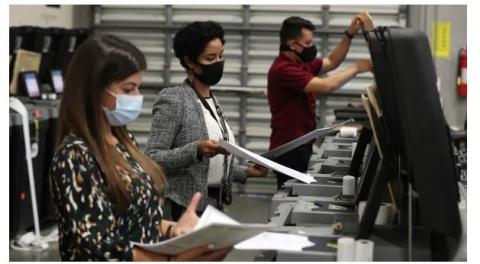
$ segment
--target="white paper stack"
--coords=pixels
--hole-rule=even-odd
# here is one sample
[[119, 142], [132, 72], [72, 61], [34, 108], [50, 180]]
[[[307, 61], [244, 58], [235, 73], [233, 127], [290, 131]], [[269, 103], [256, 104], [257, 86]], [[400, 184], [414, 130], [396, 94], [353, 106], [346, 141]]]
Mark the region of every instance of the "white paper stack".
[[132, 245], [154, 252], [167, 255], [176, 255], [189, 249], [203, 245], [211, 245], [218, 249], [236, 245], [235, 248], [245, 250], [289, 250], [300, 251], [305, 247], [313, 246], [314, 244], [308, 240], [308, 237], [294, 234], [288, 234], [268, 232], [272, 227], [264, 224], [241, 224], [215, 208], [209, 204], [204, 212], [202, 216], [192, 232], [158, 243], [152, 244], [143, 244], [135, 242], [131, 242]]

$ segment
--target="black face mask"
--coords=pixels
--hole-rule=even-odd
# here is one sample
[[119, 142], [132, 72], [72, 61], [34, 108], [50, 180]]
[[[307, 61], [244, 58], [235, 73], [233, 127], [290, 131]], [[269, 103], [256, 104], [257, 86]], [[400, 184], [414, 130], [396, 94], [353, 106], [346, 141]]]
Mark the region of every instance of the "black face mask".
[[210, 86], [217, 84], [221, 79], [223, 74], [224, 64], [224, 60], [218, 62], [206, 65], [202, 64], [197, 64], [201, 66], [202, 74], [198, 74], [193, 71], [195, 77], [203, 83]]
[[316, 58], [317, 52], [316, 46], [314, 43], [313, 45], [309, 47], [305, 47], [302, 45], [298, 43], [299, 45], [303, 47], [303, 51], [300, 53], [294, 51], [300, 58], [302, 61], [307, 62], [314, 60]]

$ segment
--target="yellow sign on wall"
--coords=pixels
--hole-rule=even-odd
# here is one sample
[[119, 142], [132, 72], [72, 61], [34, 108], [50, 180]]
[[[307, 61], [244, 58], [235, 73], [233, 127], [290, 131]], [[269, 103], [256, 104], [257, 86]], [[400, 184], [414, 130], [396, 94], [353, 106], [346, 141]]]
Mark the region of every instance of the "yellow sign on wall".
[[438, 58], [450, 58], [451, 36], [451, 22], [447, 21], [441, 21], [432, 23], [432, 36], [431, 40], [432, 44], [433, 55]]

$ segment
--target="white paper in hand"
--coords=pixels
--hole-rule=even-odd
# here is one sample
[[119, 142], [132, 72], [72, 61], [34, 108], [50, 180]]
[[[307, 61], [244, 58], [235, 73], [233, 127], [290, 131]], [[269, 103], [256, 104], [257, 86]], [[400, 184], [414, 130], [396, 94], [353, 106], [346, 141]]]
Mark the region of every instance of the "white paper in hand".
[[154, 244], [143, 244], [135, 242], [131, 242], [132, 246], [137, 246], [150, 251], [162, 254], [171, 255], [175, 255], [189, 249], [202, 245], [212, 245], [216, 248], [222, 248], [228, 246], [232, 246], [247, 239], [251, 238], [269, 229], [268, 225], [246, 224], [243, 225], [218, 210], [209, 204], [202, 216], [192, 232]]
[[264, 167], [271, 169], [289, 176], [308, 184], [317, 181], [311, 175], [305, 174], [289, 168], [270, 160], [252, 152], [223, 140], [224, 139], [220, 139], [219, 142], [220, 146], [229, 152], [234, 155], [253, 162]]
[[345, 121], [334, 125], [330, 127], [316, 129], [300, 137], [286, 143], [271, 150], [267, 152], [260, 155], [265, 158], [270, 159], [277, 157], [286, 153], [304, 144], [320, 137], [324, 136], [328, 134], [333, 130], [339, 127], [346, 125], [346, 124], [355, 121], [351, 118]]
[[221, 224], [216, 224], [214, 223], [188, 233], [158, 243], [150, 244], [143, 244], [136, 242], [131, 242], [131, 246], [137, 246], [146, 250], [161, 254], [170, 255], [175, 255], [193, 248], [204, 245], [212, 245], [214, 250], [230, 246], [233, 246], [245, 240], [255, 236], [270, 229], [265, 225], [243, 225]]
[[214, 207], [210, 205], [208, 205], [198, 222], [194, 229], [195, 230], [197, 230], [205, 227], [211, 224], [226, 224], [239, 225], [240, 223], [220, 211]]

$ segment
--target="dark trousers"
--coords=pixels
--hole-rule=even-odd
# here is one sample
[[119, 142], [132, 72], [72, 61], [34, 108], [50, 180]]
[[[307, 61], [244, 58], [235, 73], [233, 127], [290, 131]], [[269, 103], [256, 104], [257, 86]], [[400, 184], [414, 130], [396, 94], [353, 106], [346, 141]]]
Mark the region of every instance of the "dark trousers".
[[[306, 172], [308, 169], [309, 161], [312, 154], [312, 144], [303, 145], [296, 148], [274, 159], [274, 161], [280, 164], [300, 172]], [[283, 184], [288, 180], [292, 178], [291, 177], [275, 171], [275, 173], [277, 180], [277, 189], [280, 189]]]

